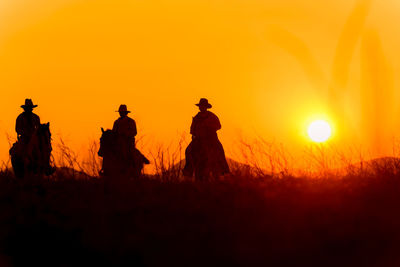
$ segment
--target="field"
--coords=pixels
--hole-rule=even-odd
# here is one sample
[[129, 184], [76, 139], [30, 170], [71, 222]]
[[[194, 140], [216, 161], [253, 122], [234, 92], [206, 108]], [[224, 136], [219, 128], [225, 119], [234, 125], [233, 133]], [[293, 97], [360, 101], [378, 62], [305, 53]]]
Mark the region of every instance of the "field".
[[273, 177], [269, 176], [242, 175], [239, 171], [218, 181], [202, 182], [165, 180], [150, 175], [138, 181], [117, 182], [109, 184], [98, 178], [80, 179], [59, 174], [49, 179], [32, 182], [17, 181], [9, 171], [3, 170], [0, 179], [0, 266], [232, 266], [400, 266], [400, 230], [400, 175], [396, 164], [382, 160], [367, 171], [348, 174], [341, 177], [331, 176], [315, 178], [286, 176]]

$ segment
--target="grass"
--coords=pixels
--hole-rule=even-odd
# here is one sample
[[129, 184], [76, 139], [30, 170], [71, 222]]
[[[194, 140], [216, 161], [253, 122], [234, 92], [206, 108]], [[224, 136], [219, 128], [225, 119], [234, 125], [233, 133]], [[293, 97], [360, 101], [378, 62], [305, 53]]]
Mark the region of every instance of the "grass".
[[400, 203], [400, 179], [398, 161], [392, 158], [368, 163], [369, 167], [357, 168], [343, 176], [297, 177], [287, 174], [277, 176], [234, 170], [234, 174], [219, 181], [196, 182], [171, 179], [171, 173], [164, 179], [157, 174], [135, 181], [107, 184], [101, 179], [67, 179], [62, 176], [30, 183], [15, 180], [11, 172], [4, 168], [0, 175], [0, 262], [2, 266], [24, 266], [28, 265], [49, 266], [279, 266], [395, 266], [400, 263], [398, 251], [400, 247], [400, 216], [398, 210]]
[[[32, 181], [16, 180], [5, 162], [0, 171], [0, 266], [251, 266], [397, 266], [400, 262], [400, 257], [397, 252], [400, 248], [400, 217], [398, 210], [400, 203], [400, 160], [395, 157], [366, 161], [356, 149], [347, 155], [360, 155], [360, 161], [356, 164], [332, 147], [315, 146], [306, 150], [304, 158], [316, 171], [297, 171], [292, 165], [295, 160], [280, 144], [269, 143], [259, 139], [249, 144], [243, 141], [240, 150], [246, 164], [230, 161], [232, 174], [217, 181], [200, 182], [184, 179], [181, 175], [184, 141], [175, 150], [160, 146], [150, 155], [155, 171], [136, 181], [107, 182], [95, 176], [101, 164], [96, 154], [98, 148], [94, 141], [83, 160], [62, 141], [56, 145], [54, 161], [59, 167], [57, 173], [49, 178]], [[342, 163], [346, 168], [332, 169], [338, 162]]]

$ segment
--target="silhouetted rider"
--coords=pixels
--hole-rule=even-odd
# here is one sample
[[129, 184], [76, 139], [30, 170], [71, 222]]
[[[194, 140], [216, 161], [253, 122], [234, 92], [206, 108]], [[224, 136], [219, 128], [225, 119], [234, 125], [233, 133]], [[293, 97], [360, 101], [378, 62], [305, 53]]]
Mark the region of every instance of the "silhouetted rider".
[[202, 138], [213, 139], [217, 138], [218, 139], [217, 135], [217, 131], [222, 128], [219, 120], [217, 116], [213, 113], [207, 110], [212, 107], [211, 104], [209, 104], [207, 99], [202, 98], [198, 104], [195, 104], [199, 107], [200, 111], [193, 119], [190, 130], [190, 134], [192, 135], [192, 138]]
[[126, 105], [120, 105], [118, 112], [119, 112], [120, 116], [114, 123], [112, 130], [118, 134], [120, 142], [120, 147], [124, 151], [120, 151], [126, 155], [130, 154], [134, 151], [135, 145], [135, 137], [137, 134], [137, 130], [135, 121], [132, 118], [128, 117], [129, 112]]
[[207, 147], [210, 154], [206, 157], [212, 158], [216, 163], [216, 165], [220, 174], [229, 173], [229, 169], [224, 152], [223, 147], [218, 138], [217, 131], [222, 128], [219, 119], [214, 113], [208, 111], [212, 106], [206, 98], [201, 98], [198, 104], [195, 104], [200, 110], [193, 119], [190, 129], [190, 133], [192, 136], [192, 141], [185, 151], [186, 163], [182, 173], [186, 176], [192, 176], [194, 169], [194, 157], [199, 155], [199, 147]]
[[33, 109], [37, 107], [37, 105], [34, 105], [31, 99], [25, 99], [25, 104], [20, 106], [24, 109], [24, 112], [22, 113], [17, 117], [15, 130], [16, 130], [18, 136], [18, 140], [24, 144], [27, 144], [30, 140], [35, 131], [37, 130], [40, 125], [40, 120], [39, 116], [34, 113], [33, 114]]

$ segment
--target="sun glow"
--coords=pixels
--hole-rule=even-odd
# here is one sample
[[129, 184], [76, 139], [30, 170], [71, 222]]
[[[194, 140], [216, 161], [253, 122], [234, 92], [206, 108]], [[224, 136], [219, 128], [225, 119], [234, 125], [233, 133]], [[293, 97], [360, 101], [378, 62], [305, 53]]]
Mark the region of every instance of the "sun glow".
[[332, 131], [330, 126], [329, 123], [323, 120], [316, 120], [311, 123], [308, 128], [308, 135], [311, 140], [318, 143], [324, 142], [328, 140], [331, 137]]

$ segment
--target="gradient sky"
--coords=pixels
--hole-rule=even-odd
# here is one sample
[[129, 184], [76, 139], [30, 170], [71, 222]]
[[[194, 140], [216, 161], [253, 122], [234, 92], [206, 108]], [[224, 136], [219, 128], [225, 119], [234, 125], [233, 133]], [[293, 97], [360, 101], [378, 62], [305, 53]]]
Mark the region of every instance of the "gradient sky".
[[308, 142], [304, 135], [307, 122], [315, 118], [324, 118], [333, 123], [335, 135], [333, 139], [342, 144], [359, 142], [371, 147], [376, 155], [390, 153], [393, 139], [400, 131], [399, 125], [400, 29], [400, 2], [396, 0], [353, 1], [349, 0], [232, 0], [228, 1], [218, 0], [115, 0], [111, 1], [93, 0], [0, 0], [0, 88], [1, 92], [0, 121], [0, 160], [8, 157], [7, 133], [15, 137], [14, 124], [25, 98], [31, 98], [39, 107], [35, 110], [44, 122], [50, 121], [55, 140], [62, 136], [75, 151], [84, 148], [89, 141], [100, 138], [100, 127], [110, 128], [117, 115], [115, 111], [121, 103], [127, 104], [138, 126], [139, 135], [145, 136], [148, 144], [175, 142], [180, 134], [188, 132], [192, 117], [198, 111], [194, 105], [201, 97], [207, 97], [222, 122], [221, 140], [229, 154], [236, 141], [241, 137], [261, 136], [266, 139], [282, 142], [294, 151], [302, 149]]

